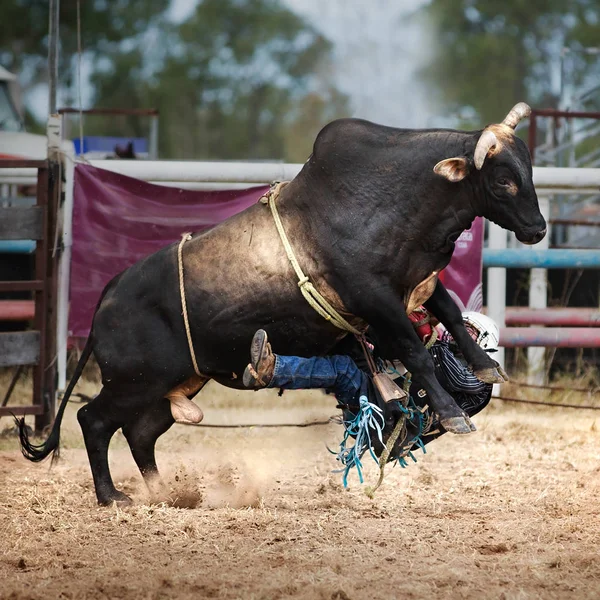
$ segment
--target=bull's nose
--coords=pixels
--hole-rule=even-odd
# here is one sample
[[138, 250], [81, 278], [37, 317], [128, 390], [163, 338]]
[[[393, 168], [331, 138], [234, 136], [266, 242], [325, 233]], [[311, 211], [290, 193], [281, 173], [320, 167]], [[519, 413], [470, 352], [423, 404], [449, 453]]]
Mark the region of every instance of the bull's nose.
[[517, 234], [516, 236], [519, 241], [523, 243], [528, 245], [532, 245], [536, 244], [540, 241], [545, 237], [547, 231], [547, 227], [542, 228], [532, 235], [531, 234], [527, 235], [522, 235]]
[[532, 242], [533, 244], [537, 244], [539, 242], [544, 238], [547, 232], [547, 227], [545, 227], [545, 228], [534, 235]]

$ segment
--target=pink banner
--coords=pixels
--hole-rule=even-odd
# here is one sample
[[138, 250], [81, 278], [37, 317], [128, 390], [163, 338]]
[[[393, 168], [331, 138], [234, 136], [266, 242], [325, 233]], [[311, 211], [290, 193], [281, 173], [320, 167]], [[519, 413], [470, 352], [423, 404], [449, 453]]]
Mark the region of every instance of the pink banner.
[[464, 231], [455, 243], [455, 249], [451, 262], [440, 275], [442, 281], [459, 307], [463, 311], [467, 310], [480, 311], [483, 305], [482, 282], [484, 220], [479, 216], [473, 223], [470, 229]]
[[[108, 171], [85, 165], [76, 165], [75, 174], [69, 328], [71, 337], [87, 337], [96, 305], [103, 289], [110, 279], [140, 259], [179, 239], [182, 233], [189, 231], [198, 232], [213, 226], [255, 203], [268, 188], [264, 186], [242, 190], [201, 192], [155, 185]], [[441, 277], [461, 309], [480, 310], [482, 305], [481, 284], [483, 232], [483, 220], [477, 218], [470, 230], [464, 232], [457, 241], [453, 258], [449, 266], [442, 272]]]
[[179, 239], [182, 233], [190, 231], [197, 232], [211, 227], [254, 204], [269, 187], [263, 186], [231, 191], [194, 191], [155, 185], [108, 171], [81, 164], [75, 167], [72, 253], [70, 294], [69, 335], [75, 337], [87, 337], [96, 305], [103, 288], [113, 277], [142, 258]]

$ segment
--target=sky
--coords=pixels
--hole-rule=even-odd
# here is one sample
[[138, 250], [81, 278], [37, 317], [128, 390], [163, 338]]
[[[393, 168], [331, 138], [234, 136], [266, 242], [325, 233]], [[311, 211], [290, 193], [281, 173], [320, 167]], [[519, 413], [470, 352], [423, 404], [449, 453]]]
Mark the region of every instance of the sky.
[[[433, 36], [422, 21], [410, 16], [427, 0], [281, 0], [291, 9], [303, 17], [333, 43], [333, 75], [336, 86], [350, 97], [354, 117], [364, 118], [388, 125], [402, 127], [426, 127], [435, 125], [435, 107], [418, 81], [417, 72], [429, 59], [428, 48], [432, 48]], [[43, 121], [47, 113], [47, 86], [39, 86], [29, 92], [26, 101], [31, 110]], [[172, 0], [170, 15], [174, 22], [184, 21], [193, 11], [199, 0]], [[88, 70], [84, 61], [82, 65], [82, 104], [89, 107], [92, 89], [86, 83]]]
[[411, 127], [425, 127], [430, 125], [435, 111], [417, 77], [418, 69], [426, 65], [430, 58], [427, 49], [432, 47], [432, 36], [422, 21], [411, 15], [424, 4], [424, 0], [301, 0], [284, 0], [290, 8], [305, 18], [334, 44], [334, 75], [338, 88], [350, 96], [354, 110], [353, 116], [370, 119], [390, 126]]

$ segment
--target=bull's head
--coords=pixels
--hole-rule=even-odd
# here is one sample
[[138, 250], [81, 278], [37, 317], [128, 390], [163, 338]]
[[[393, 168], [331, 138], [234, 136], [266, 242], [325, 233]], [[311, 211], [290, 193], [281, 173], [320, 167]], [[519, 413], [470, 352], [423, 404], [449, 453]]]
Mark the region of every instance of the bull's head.
[[526, 103], [519, 103], [509, 113], [502, 123], [487, 126], [479, 136], [472, 156], [468, 155], [450, 158], [440, 161], [434, 168], [435, 173], [444, 177], [451, 182], [460, 182], [468, 176], [472, 181], [476, 190], [474, 207], [478, 214], [515, 233], [518, 240], [527, 244], [536, 244], [546, 235], [546, 222], [539, 209], [538, 201], [532, 179], [532, 167], [529, 151], [524, 142], [514, 134], [514, 130], [521, 119], [529, 116], [531, 109]]

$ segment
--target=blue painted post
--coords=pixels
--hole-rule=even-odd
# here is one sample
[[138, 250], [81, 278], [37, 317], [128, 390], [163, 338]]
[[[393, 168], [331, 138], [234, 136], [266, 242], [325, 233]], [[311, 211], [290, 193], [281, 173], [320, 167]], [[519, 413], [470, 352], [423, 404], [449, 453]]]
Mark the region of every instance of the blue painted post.
[[582, 250], [560, 249], [536, 250], [513, 248], [498, 250], [486, 248], [483, 253], [483, 267], [528, 268], [560, 268], [564, 269], [573, 268], [580, 268], [593, 269], [600, 268], [600, 250]]
[[36, 248], [36, 242], [32, 240], [0, 240], [0, 253], [17, 254], [26, 254], [33, 253]]

